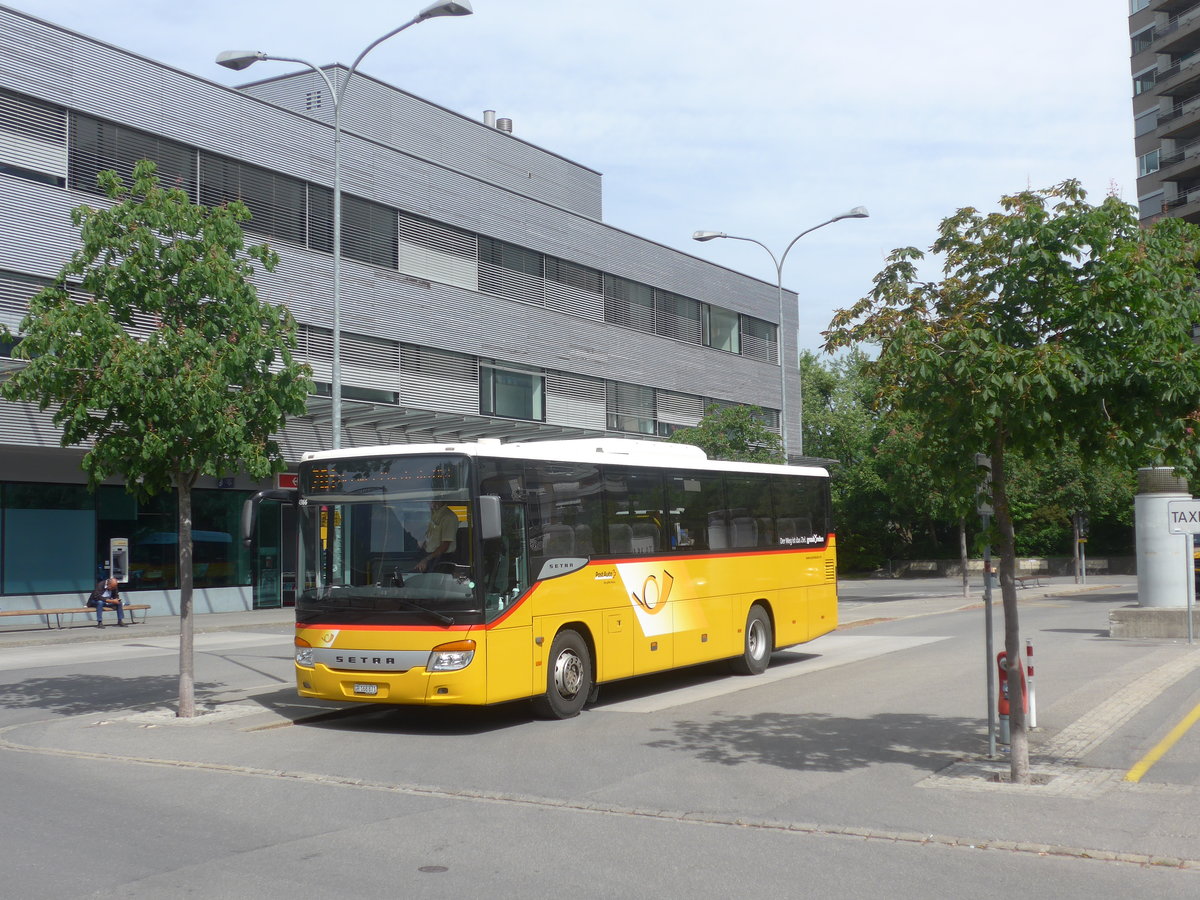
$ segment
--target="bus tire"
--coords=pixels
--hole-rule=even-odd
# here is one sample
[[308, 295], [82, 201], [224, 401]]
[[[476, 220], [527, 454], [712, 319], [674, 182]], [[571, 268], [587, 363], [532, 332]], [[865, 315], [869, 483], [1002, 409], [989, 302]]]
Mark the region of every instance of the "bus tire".
[[748, 614], [744, 631], [744, 647], [742, 655], [731, 660], [731, 667], [735, 673], [745, 675], [760, 675], [767, 669], [773, 648], [773, 631], [770, 619], [764, 608], [756, 604], [751, 607]]
[[547, 682], [545, 694], [533, 699], [534, 711], [542, 718], [555, 719], [566, 719], [578, 715], [588, 701], [593, 689], [592, 664], [590, 650], [584, 638], [573, 630], [563, 630], [556, 635], [552, 643], [547, 663]]

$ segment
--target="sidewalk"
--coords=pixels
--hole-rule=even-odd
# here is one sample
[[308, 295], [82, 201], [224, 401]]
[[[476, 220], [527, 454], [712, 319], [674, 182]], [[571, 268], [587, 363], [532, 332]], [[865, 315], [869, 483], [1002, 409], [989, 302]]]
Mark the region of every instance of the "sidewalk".
[[[47, 629], [37, 617], [29, 617], [21, 626], [7, 619], [0, 627], [0, 648], [64, 644], [178, 635], [180, 628], [179, 616], [148, 616], [145, 622], [121, 628], [117, 626], [115, 612], [107, 611], [104, 616], [105, 628], [96, 629], [94, 615], [77, 615], [71, 623], [64, 619], [64, 627]], [[292, 607], [219, 613], [194, 614], [194, 634], [228, 631], [249, 630], [290, 630], [295, 620]]]
[[[839, 629], [845, 629], [886, 621], [938, 614], [969, 609], [982, 609], [984, 605], [983, 587], [976, 579], [970, 584], [967, 597], [963, 597], [960, 578], [918, 578], [914, 579], [880, 579], [846, 580], [839, 582]], [[1072, 576], [1045, 576], [1040, 578], [1040, 584], [1017, 589], [1018, 603], [1055, 597], [1065, 597], [1102, 591], [1131, 591], [1130, 603], [1136, 602], [1137, 576], [1114, 575], [1110, 576], [1089, 576], [1085, 584], [1077, 584]], [[992, 601], [994, 610], [998, 615], [1003, 603], [1000, 587], [992, 588]]]
[[[885, 621], [983, 607], [982, 587], [977, 583], [971, 584], [968, 598], [962, 597], [960, 580], [952, 578], [923, 578], [919, 579], [844, 580], [839, 583], [839, 627], [843, 629]], [[177, 616], [149, 616], [145, 623], [123, 628], [116, 627], [114, 613], [106, 612], [104, 629], [97, 629], [91, 616], [80, 615], [65, 623], [63, 628], [45, 628], [37, 618], [22, 619], [20, 624], [9, 620], [0, 625], [0, 647], [30, 646], [178, 635], [180, 622]], [[285, 607], [223, 613], [201, 613], [194, 616], [194, 631], [198, 634], [222, 631], [288, 629], [294, 624], [294, 608]], [[1076, 584], [1071, 576], [1042, 577], [1041, 585], [1018, 589], [1018, 602], [1112, 589], [1137, 589], [1135, 576], [1090, 576], [1086, 585]], [[887, 596], [861, 596], [868, 588], [872, 591], [887, 590]], [[993, 591], [993, 602], [998, 610], [1002, 600], [997, 586]]]

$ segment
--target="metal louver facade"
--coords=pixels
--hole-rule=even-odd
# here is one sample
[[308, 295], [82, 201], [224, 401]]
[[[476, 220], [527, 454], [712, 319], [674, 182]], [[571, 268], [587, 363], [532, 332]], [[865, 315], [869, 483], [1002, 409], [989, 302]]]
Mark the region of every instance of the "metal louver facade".
[[[778, 410], [778, 338], [794, 332], [794, 318], [779, 328], [775, 287], [603, 224], [600, 173], [363, 75], [346, 108], [344, 144], [342, 371], [348, 399], [441, 415], [445, 437], [492, 426], [481, 411], [480, 364], [525, 366], [540, 374], [545, 402], [544, 436], [561, 436], [563, 429], [650, 435], [695, 423], [709, 399]], [[287, 305], [302, 327], [298, 355], [312, 366], [318, 386], [314, 410], [331, 376], [331, 108], [314, 73], [288, 75], [232, 90], [0, 6], [0, 318], [14, 328], [36, 283], [55, 274], [79, 243], [68, 217], [80, 203], [99, 203], [96, 174], [111, 167], [127, 178], [135, 160], [152, 158], [164, 181], [206, 205], [241, 200], [251, 209], [248, 239], [268, 241], [282, 259], [274, 276], [259, 276], [260, 297]], [[400, 418], [361, 411], [350, 428], [367, 440], [394, 433]], [[291, 449], [329, 442], [320, 412], [295, 427], [307, 437], [284, 443]], [[42, 426], [14, 426], [8, 433], [15, 444], [41, 446]], [[734, 336], [712, 345], [708, 321], [741, 322]], [[794, 356], [795, 344], [787, 339], [782, 356]], [[30, 44], [43, 48], [37, 55], [18, 52]]]

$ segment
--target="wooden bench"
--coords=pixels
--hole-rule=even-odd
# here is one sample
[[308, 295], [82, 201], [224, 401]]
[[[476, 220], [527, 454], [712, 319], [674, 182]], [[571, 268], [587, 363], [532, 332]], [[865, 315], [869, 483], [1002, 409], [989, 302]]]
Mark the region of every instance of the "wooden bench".
[[[47, 628], [51, 628], [50, 618], [54, 616], [57, 628], [62, 629], [62, 617], [82, 614], [95, 616], [95, 607], [79, 606], [77, 607], [38, 609], [8, 610], [0, 610], [0, 617], [25, 616], [39, 616], [45, 619]], [[127, 604], [122, 607], [129, 615], [131, 624], [139, 624], [135, 613], [140, 610], [143, 614], [140, 622], [145, 623], [146, 611], [150, 609], [150, 604]], [[106, 608], [105, 613], [115, 616], [116, 610]]]
[[1039, 587], [1043, 586], [1040, 575], [1033, 574], [1029, 575], [1016, 576], [1014, 579], [1018, 588], [1027, 588], [1031, 585]]

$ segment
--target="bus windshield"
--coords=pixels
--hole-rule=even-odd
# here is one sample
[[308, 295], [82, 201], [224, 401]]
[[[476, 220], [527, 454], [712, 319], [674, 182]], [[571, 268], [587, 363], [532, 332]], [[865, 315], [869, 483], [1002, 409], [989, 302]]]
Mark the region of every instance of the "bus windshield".
[[304, 579], [296, 610], [299, 622], [339, 624], [467, 624], [481, 621], [482, 607], [473, 558], [471, 471], [469, 459], [461, 456], [396, 456], [323, 461], [303, 466], [300, 473], [301, 570]]

